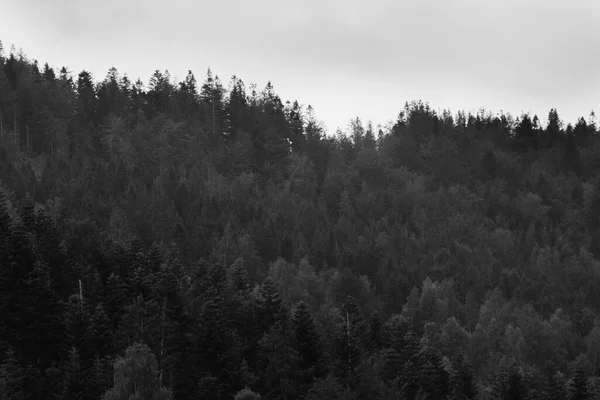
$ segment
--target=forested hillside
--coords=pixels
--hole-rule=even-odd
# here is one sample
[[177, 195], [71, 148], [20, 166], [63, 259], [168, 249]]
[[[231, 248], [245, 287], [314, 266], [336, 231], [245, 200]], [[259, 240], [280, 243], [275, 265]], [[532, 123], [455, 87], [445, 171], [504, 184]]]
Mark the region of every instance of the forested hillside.
[[200, 83], [190, 71], [183, 82], [174, 83], [168, 72], [156, 71], [145, 85], [112, 68], [100, 82], [85, 71], [55, 70], [15, 51], [0, 53], [0, 399], [311, 399], [600, 399], [600, 140], [594, 114], [565, 127], [554, 108], [542, 127], [537, 116], [434, 111], [423, 101], [401, 104], [394, 124], [379, 130], [354, 118], [346, 131], [327, 136], [313, 109], [280, 99], [270, 83], [261, 91], [234, 76], [225, 84], [209, 71]]

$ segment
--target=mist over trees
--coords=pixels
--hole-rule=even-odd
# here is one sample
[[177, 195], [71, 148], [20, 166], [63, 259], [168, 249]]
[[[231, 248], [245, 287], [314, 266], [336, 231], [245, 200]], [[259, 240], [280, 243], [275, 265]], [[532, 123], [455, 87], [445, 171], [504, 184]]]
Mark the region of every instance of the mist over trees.
[[270, 81], [262, 91], [234, 76], [225, 83], [210, 69], [199, 81], [190, 70], [182, 82], [174, 82], [168, 71], [155, 71], [146, 85], [111, 67], [104, 78], [43, 65], [14, 50], [7, 52], [0, 47], [0, 399], [587, 399], [600, 398], [600, 131], [593, 112], [566, 126], [553, 108], [544, 127], [535, 115], [435, 112], [422, 100], [405, 103], [392, 125], [380, 128], [354, 117], [346, 130], [327, 136], [315, 110], [296, 101], [282, 101]]

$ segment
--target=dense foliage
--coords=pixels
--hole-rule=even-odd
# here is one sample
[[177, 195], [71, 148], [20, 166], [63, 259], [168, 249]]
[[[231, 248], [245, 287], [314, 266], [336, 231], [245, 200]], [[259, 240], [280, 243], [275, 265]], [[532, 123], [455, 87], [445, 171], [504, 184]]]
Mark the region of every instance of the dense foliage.
[[176, 85], [167, 72], [155, 71], [147, 87], [111, 69], [100, 83], [84, 70], [74, 78], [65, 67], [58, 72], [13, 50], [0, 55], [0, 399], [424, 399], [600, 399], [600, 143], [594, 115], [565, 127], [553, 109], [544, 128], [535, 116], [436, 113], [423, 102], [407, 103], [393, 124], [380, 129], [353, 119], [347, 131], [327, 136], [311, 108], [281, 101], [270, 83], [260, 93], [234, 76], [227, 89], [210, 71], [200, 85], [192, 73]]

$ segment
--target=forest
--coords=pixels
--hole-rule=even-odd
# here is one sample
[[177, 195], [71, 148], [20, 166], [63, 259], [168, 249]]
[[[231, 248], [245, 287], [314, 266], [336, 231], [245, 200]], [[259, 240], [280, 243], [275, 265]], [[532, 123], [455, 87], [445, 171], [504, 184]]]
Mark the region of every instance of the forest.
[[0, 44], [0, 399], [126, 400], [131, 399], [341, 400], [366, 399], [600, 399], [600, 133], [594, 112], [566, 125], [552, 108], [543, 127], [537, 115], [498, 113], [436, 112], [423, 100], [402, 104], [392, 124], [374, 127], [354, 117], [346, 129], [328, 134], [312, 107], [279, 98], [270, 82], [261, 90], [234, 76], [225, 84], [209, 70], [200, 83], [190, 71], [181, 83], [157, 69], [146, 84], [111, 68], [101, 82], [85, 71], [52, 68]]

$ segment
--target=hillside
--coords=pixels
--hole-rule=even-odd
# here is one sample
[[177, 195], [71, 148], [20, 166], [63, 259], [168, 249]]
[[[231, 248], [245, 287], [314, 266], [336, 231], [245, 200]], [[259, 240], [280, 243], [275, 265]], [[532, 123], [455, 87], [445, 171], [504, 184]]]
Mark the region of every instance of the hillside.
[[64, 67], [57, 71], [17, 53], [0, 55], [0, 399], [128, 399], [134, 392], [143, 399], [239, 399], [396, 399], [504, 399], [510, 393], [518, 399], [600, 399], [600, 133], [593, 114], [565, 127], [555, 109], [549, 111], [547, 126], [540, 126], [537, 116], [443, 111], [440, 115], [420, 100], [404, 104], [392, 126], [381, 130], [354, 118], [346, 131], [327, 136], [313, 108], [281, 100], [270, 83], [259, 93], [234, 76], [226, 85], [209, 70], [201, 84], [190, 71], [183, 82], [174, 83], [168, 72], [156, 71], [146, 84], [132, 81], [113, 67], [100, 82], [84, 70], [74, 75]]

